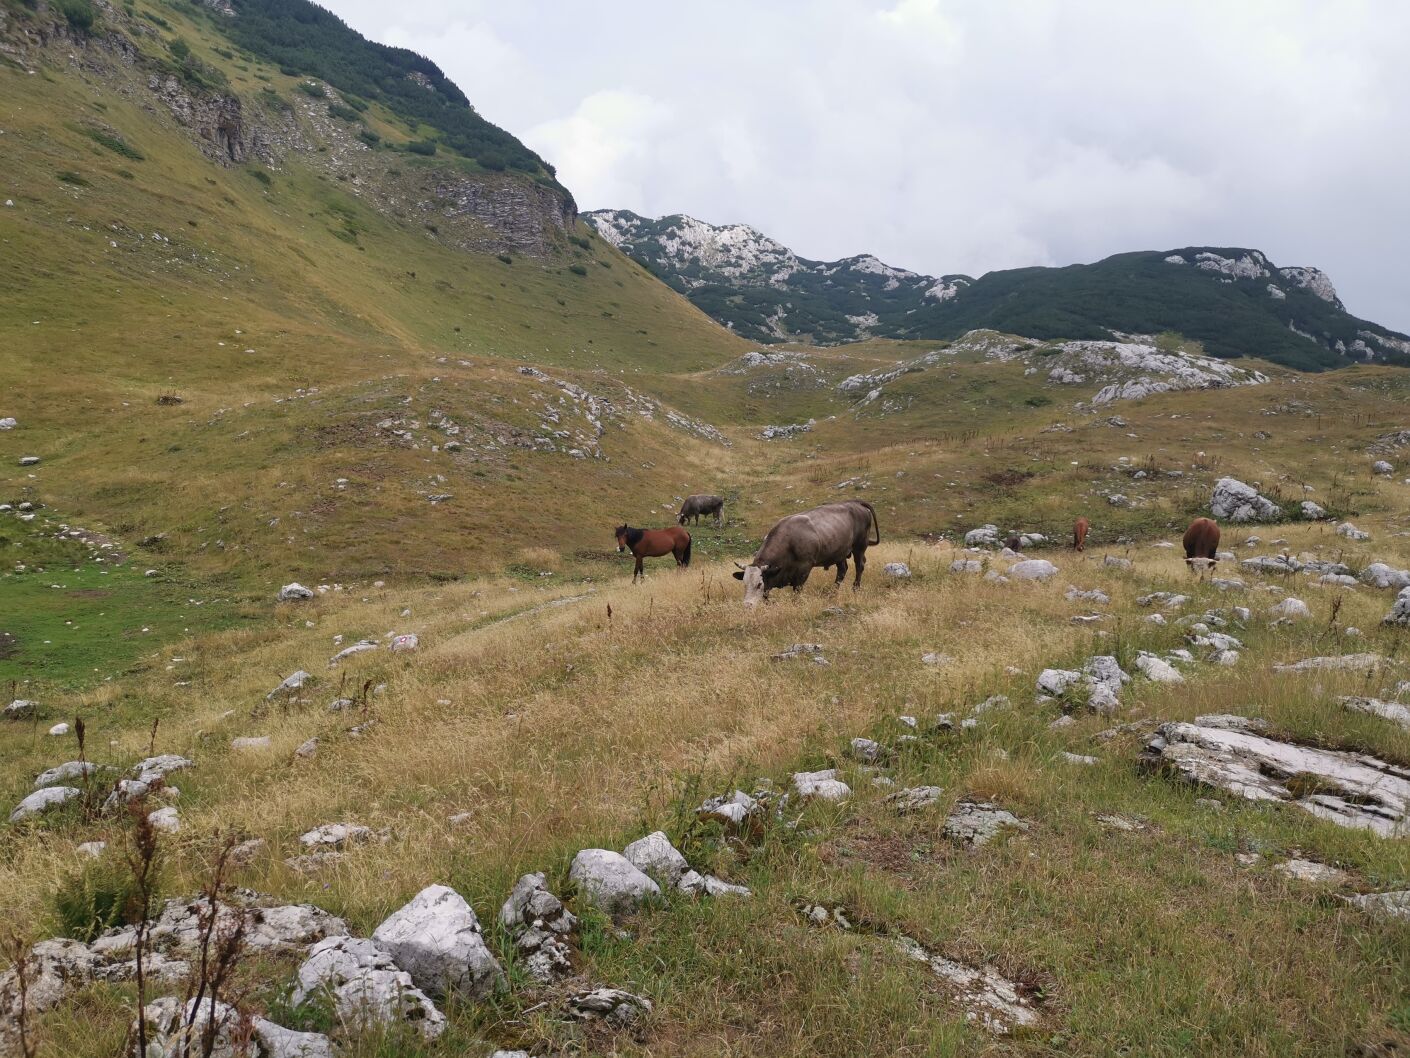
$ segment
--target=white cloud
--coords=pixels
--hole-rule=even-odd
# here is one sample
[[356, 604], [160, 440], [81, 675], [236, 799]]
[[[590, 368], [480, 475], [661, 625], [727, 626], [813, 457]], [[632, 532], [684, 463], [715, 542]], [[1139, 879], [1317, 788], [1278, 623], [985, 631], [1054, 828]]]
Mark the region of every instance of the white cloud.
[[552, 161], [583, 207], [614, 206], [649, 214], [685, 212], [716, 222], [745, 221], [814, 258], [869, 252], [899, 266], [936, 273], [1089, 260], [1125, 250], [1208, 243], [1258, 246], [1281, 264], [1315, 264], [1331, 272], [1352, 311], [1410, 330], [1401, 258], [1410, 235], [1410, 201], [1399, 188], [1410, 165], [1410, 83], [1403, 75], [1403, 41], [1410, 38], [1410, 5], [1391, 0], [1329, 4], [1313, 0], [1009, 0], [974, 4], [957, 0], [721, 0], [701, 8], [606, 0], [577, 17], [548, 1], [488, 2], [332, 0], [331, 6], [369, 36], [415, 48], [438, 62], [486, 116], [516, 133]]

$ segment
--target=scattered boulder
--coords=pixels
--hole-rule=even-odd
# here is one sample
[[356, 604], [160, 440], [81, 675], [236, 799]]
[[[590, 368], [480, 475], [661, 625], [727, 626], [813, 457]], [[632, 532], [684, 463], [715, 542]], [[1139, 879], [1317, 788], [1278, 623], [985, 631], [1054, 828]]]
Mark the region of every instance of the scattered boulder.
[[1103, 566], [1109, 568], [1120, 570], [1129, 570], [1133, 568], [1133, 563], [1128, 559], [1116, 556], [1106, 555], [1103, 559]]
[[182, 829], [178, 811], [174, 806], [166, 806], [150, 812], [147, 816], [147, 821], [153, 828], [166, 833], [177, 833]]
[[64, 736], [70, 734], [70, 725], [65, 722], [61, 722], [54, 725], [49, 728], [47, 734], [54, 737]]
[[17, 699], [10, 702], [3, 710], [3, 717], [8, 720], [22, 720], [31, 717], [37, 709], [37, 703], [31, 700]]
[[1322, 671], [1369, 671], [1390, 663], [1388, 659], [1378, 654], [1366, 653], [1315, 657], [1304, 659], [1294, 663], [1274, 663], [1273, 671], [1287, 673], [1302, 673]]
[[681, 878], [677, 886], [680, 891], [689, 895], [698, 896], [702, 895], [714, 898], [725, 896], [733, 896], [752, 897], [752, 892], [746, 887], [728, 883], [712, 875], [703, 876], [693, 870], [688, 870]]
[[1215, 518], [1233, 522], [1246, 522], [1258, 520], [1271, 521], [1281, 519], [1282, 512], [1278, 505], [1262, 495], [1246, 483], [1230, 477], [1220, 479], [1215, 485], [1211, 500], [1211, 513]]
[[1000, 543], [1000, 530], [994, 524], [986, 524], [978, 528], [971, 530], [965, 534], [964, 542], [967, 547], [982, 547], [997, 548]]
[[1391, 588], [1400, 590], [1410, 586], [1410, 570], [1396, 569], [1383, 562], [1370, 563], [1361, 573], [1358, 579], [1363, 583], [1380, 589]]
[[415, 634], [408, 633], [394, 636], [389, 643], [389, 650], [393, 653], [415, 653], [419, 648], [419, 637]]
[[404, 1023], [414, 1028], [425, 1040], [437, 1039], [446, 1029], [446, 1019], [422, 990], [416, 987], [410, 975], [398, 967], [391, 954], [371, 939], [336, 936], [316, 942], [297, 972], [297, 985], [290, 999], [296, 1006], [321, 993], [328, 997], [339, 1020], [352, 1031]]
[[629, 844], [623, 851], [624, 857], [634, 866], [667, 887], [674, 887], [690, 868], [685, 858], [674, 846], [664, 832], [656, 831]]
[[763, 806], [757, 799], [737, 789], [732, 794], [707, 800], [697, 810], [697, 817], [703, 820], [712, 820], [723, 823], [733, 829], [742, 828], [747, 821], [763, 813]]
[[795, 773], [792, 778], [795, 789], [799, 796], [805, 799], [816, 799], [833, 802], [841, 801], [850, 797], [851, 791], [849, 786], [837, 778], [836, 769], [825, 769], [820, 771]]
[[476, 999], [489, 994], [504, 983], [504, 973], [485, 943], [478, 920], [473, 910], [460, 894], [444, 885], [430, 885], [380, 924], [371, 937], [390, 952], [397, 965], [408, 973], [415, 985], [430, 996], [442, 998], [453, 996]]
[[882, 571], [884, 575], [896, 579], [908, 579], [913, 575], [907, 563], [895, 562], [885, 564]]
[[374, 835], [371, 829], [362, 825], [346, 823], [331, 823], [319, 826], [301, 835], [299, 841], [303, 847], [313, 849], [342, 849], [349, 845], [362, 843], [370, 840]]
[[1042, 559], [1027, 559], [1014, 564], [1008, 571], [1009, 577], [1021, 580], [1030, 580], [1045, 581], [1056, 575], [1060, 571], [1053, 563]]
[[1410, 921], [1410, 890], [1402, 890], [1353, 896], [1348, 899], [1349, 903], [1374, 916]]
[[315, 592], [297, 582], [291, 582], [281, 588], [277, 594], [277, 600], [282, 602], [299, 601], [313, 599]]
[[617, 989], [603, 987], [573, 995], [568, 1001], [568, 1012], [578, 1020], [601, 1020], [612, 1026], [620, 1028], [632, 1025], [641, 1018], [651, 1013], [653, 1006], [649, 999]]
[[1304, 519], [1314, 521], [1328, 519], [1328, 512], [1318, 504], [1309, 500], [1303, 500], [1300, 505], [1300, 511], [1301, 515]]
[[1386, 476], [1394, 473], [1394, 467], [1390, 462], [1383, 460], [1378, 460], [1372, 463], [1371, 469], [1373, 474], [1381, 476]]
[[1397, 625], [1401, 626], [1410, 625], [1410, 587], [1401, 589], [1391, 608], [1381, 622], [1386, 625]]
[[796, 643], [778, 653], [771, 656], [773, 661], [782, 661], [806, 658], [819, 665], [827, 665], [828, 661], [823, 654], [824, 648], [822, 644], [812, 643]]
[[853, 758], [864, 763], [874, 763], [881, 757], [881, 746], [873, 740], [859, 737], [851, 739], [850, 751]]
[[623, 856], [611, 850], [599, 849], [584, 849], [576, 855], [570, 868], [569, 878], [576, 885], [581, 899], [614, 918], [619, 918], [637, 910], [645, 900], [660, 898], [661, 890], [657, 883]]
[[983, 564], [981, 561], [972, 559], [957, 559], [952, 562], [949, 568], [951, 573], [980, 573], [983, 569]]
[[1082, 681], [1082, 673], [1073, 670], [1045, 669], [1038, 675], [1036, 683], [1037, 689], [1042, 693], [1055, 697], [1061, 697], [1073, 686]]
[[1348, 521], [1340, 523], [1335, 530], [1337, 534], [1353, 541], [1364, 541], [1370, 539], [1371, 533], [1361, 530]]
[[1340, 869], [1302, 858], [1293, 858], [1277, 865], [1273, 868], [1290, 880], [1313, 884], [1335, 886], [1347, 884], [1350, 880], [1350, 875]]
[[82, 791], [76, 788], [67, 786], [49, 786], [29, 794], [13, 809], [9, 817], [11, 823], [19, 822], [37, 817], [82, 795]]
[[1184, 676], [1168, 662], [1154, 655], [1143, 652], [1136, 658], [1135, 667], [1148, 679], [1154, 682], [1167, 683], [1184, 683]]
[[1347, 710], [1373, 715], [1392, 722], [1405, 729], [1410, 731], [1410, 708], [1398, 703], [1370, 697], [1345, 696], [1338, 699]]
[[1289, 597], [1284, 599], [1270, 609], [1269, 613], [1272, 618], [1279, 621], [1296, 621], [1312, 618], [1312, 613], [1309, 607], [1300, 599]]
[[1294, 803], [1311, 814], [1347, 827], [1370, 830], [1384, 837], [1410, 836], [1410, 771], [1367, 755], [1305, 747], [1242, 730], [1197, 723], [1164, 723], [1146, 746], [1142, 756], [1146, 762], [1168, 768], [1189, 781], [1226, 791], [1249, 800]]
[[1065, 598], [1069, 601], [1087, 601], [1102, 605], [1110, 604], [1110, 596], [1099, 589], [1083, 590], [1070, 585], [1065, 593]]
[[94, 774], [99, 771], [99, 766], [93, 762], [83, 761], [68, 761], [38, 774], [32, 787], [37, 790], [46, 787], [86, 777]]
[[165, 754], [143, 759], [131, 769], [137, 777], [137, 782], [150, 786], [160, 781], [164, 781], [168, 776], [176, 772], [194, 767], [194, 762], [188, 758], [174, 754]]
[[545, 876], [541, 873], [531, 873], [520, 877], [500, 911], [500, 923], [512, 937], [530, 975], [542, 983], [550, 983], [555, 977], [571, 972], [571, 949], [568, 938], [577, 927], [577, 919], [546, 886]]
[[943, 832], [946, 837], [958, 843], [978, 846], [988, 843], [1007, 830], [1028, 830], [1028, 824], [1005, 810], [991, 803], [964, 800], [957, 802], [944, 824]]
[[943, 794], [943, 788], [936, 786], [921, 786], [919, 787], [907, 788], [890, 795], [886, 799], [886, 803], [890, 805], [900, 814], [907, 814], [932, 807], [938, 803]]
[[363, 653], [377, 650], [379, 646], [378, 640], [364, 639], [341, 650], [332, 657], [329, 662], [329, 668], [335, 667], [348, 658]]
[[274, 701], [284, 699], [291, 699], [297, 696], [302, 689], [313, 680], [311, 674], [302, 670], [298, 670], [286, 678], [265, 696], [265, 701]]

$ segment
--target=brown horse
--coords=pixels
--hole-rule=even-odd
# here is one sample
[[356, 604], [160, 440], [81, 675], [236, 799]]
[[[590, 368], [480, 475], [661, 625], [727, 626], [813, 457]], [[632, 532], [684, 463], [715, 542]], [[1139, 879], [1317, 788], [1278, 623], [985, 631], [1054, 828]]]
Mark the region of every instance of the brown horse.
[[624, 524], [615, 529], [619, 554], [629, 550], [635, 558], [633, 582], [643, 576], [643, 558], [658, 557], [670, 554], [674, 556], [678, 567], [686, 567], [690, 564], [692, 541], [690, 533], [683, 528], [676, 526], [659, 529], [648, 529], [634, 528]]
[[1089, 520], [1085, 517], [1080, 517], [1075, 521], [1073, 536], [1075, 550], [1081, 552], [1085, 550], [1085, 542], [1089, 528]]
[[1212, 570], [1217, 562], [1218, 547], [1221, 535], [1220, 529], [1216, 522], [1209, 518], [1202, 517], [1193, 520], [1183, 537], [1183, 544], [1186, 554], [1186, 561], [1192, 572], [1199, 573], [1205, 570]]

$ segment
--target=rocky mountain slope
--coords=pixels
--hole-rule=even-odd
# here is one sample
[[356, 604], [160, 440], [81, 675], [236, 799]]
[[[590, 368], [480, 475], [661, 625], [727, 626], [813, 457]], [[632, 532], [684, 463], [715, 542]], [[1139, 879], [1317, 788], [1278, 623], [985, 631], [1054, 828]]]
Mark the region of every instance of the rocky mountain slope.
[[1201, 247], [1117, 255], [1089, 265], [997, 271], [976, 279], [961, 275], [932, 277], [894, 268], [868, 255], [833, 262], [811, 262], [752, 228], [742, 225], [717, 226], [679, 215], [653, 220], [620, 210], [596, 210], [584, 217], [608, 240], [734, 331], [760, 342], [799, 340], [827, 344], [879, 336], [914, 339], [955, 338], [973, 329], [993, 329], [1040, 338], [1111, 338], [1114, 332], [1145, 333], [1173, 332], [1203, 342], [1210, 353], [1222, 357], [1255, 356], [1302, 369], [1319, 369], [1357, 362], [1410, 363], [1410, 337], [1349, 315], [1328, 276], [1313, 267], [1276, 267], [1257, 249]]
[[973, 280], [963, 276], [929, 277], [890, 266], [867, 254], [831, 262], [810, 261], [747, 225], [715, 226], [681, 214], [653, 220], [623, 210], [596, 210], [583, 216], [607, 240], [738, 334], [758, 342], [801, 341], [830, 344], [903, 333], [906, 319], [926, 304], [943, 304]]

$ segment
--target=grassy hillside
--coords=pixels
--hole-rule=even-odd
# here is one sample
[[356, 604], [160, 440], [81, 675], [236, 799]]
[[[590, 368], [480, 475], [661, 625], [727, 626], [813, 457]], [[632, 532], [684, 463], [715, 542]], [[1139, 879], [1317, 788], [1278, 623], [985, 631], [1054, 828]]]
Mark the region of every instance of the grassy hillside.
[[[241, 956], [222, 994], [289, 1027], [338, 1034], [345, 1058], [447, 1058], [518, 1046], [534, 1054], [709, 1055], [1383, 1055], [1410, 1048], [1410, 934], [1345, 898], [1410, 886], [1407, 843], [1184, 784], [1137, 761], [1156, 722], [1230, 711], [1267, 721], [1273, 734], [1410, 766], [1410, 735], [1390, 721], [1342, 708], [1339, 694], [1393, 695], [1404, 671], [1404, 630], [1380, 625], [1393, 591], [1239, 572], [1244, 589], [1193, 580], [1169, 543], [1231, 474], [1288, 508], [1314, 498], [1333, 520], [1226, 528], [1223, 545], [1243, 557], [1287, 550], [1332, 561], [1410, 566], [1401, 429], [1410, 374], [1377, 364], [1321, 374], [1217, 374], [1179, 337], [1093, 349], [1028, 334], [755, 350], [571, 218], [571, 204], [538, 174], [403, 148], [431, 133], [409, 126], [393, 92], [346, 98], [333, 68], [283, 72], [255, 49], [233, 51], [223, 15], [137, 0], [78, 32], [42, 3], [0, 7], [0, 329], [0, 439], [0, 691], [38, 704], [24, 719], [0, 719], [0, 819], [48, 768], [79, 757], [123, 770], [152, 753], [185, 753], [195, 766], [172, 776], [180, 830], [158, 836], [157, 897], [190, 897], [226, 840], [265, 842], [227, 882], [340, 914], [360, 937], [429, 883], [451, 884], [469, 900], [508, 979], [490, 998], [442, 1004], [450, 1025], [440, 1041], [340, 1025], [324, 1001], [294, 1006], [289, 989], [302, 954]], [[0, 972], [40, 938], [83, 936], [131, 914], [133, 816], [101, 807], [116, 773], [103, 772], [78, 800], [29, 822], [0, 823]], [[859, 594], [832, 594], [821, 571], [803, 592], [745, 612], [731, 573], [781, 515], [854, 494], [876, 505], [882, 534]], [[584, 847], [616, 848], [659, 828], [698, 870], [750, 888], [750, 898], [669, 896], [614, 925], [568, 882], [569, 862]], [[76, 986], [26, 1028], [41, 1058], [103, 1058], [122, 1053], [138, 996], [130, 980]], [[565, 979], [536, 985], [497, 916], [516, 877], [538, 870], [581, 918]], [[1041, 670], [1191, 646], [1179, 686], [1134, 678], [1113, 716], [1034, 695]], [[668, 524], [685, 493], [724, 493], [725, 525], [698, 527], [689, 570], [654, 559], [641, 586], [612, 547], [611, 526]], [[1035, 1020], [1006, 1038], [987, 1033], [966, 997], [897, 947], [904, 935], [933, 955], [1004, 976]], [[964, 531], [986, 523], [1048, 534], [1059, 576], [1044, 584], [986, 580], [1009, 562], [956, 550]], [[945, 819], [962, 799], [992, 800], [1028, 826], [978, 848], [947, 838]], [[601, 984], [643, 995], [654, 1009], [627, 1029], [573, 1018], [568, 996]], [[772, 809], [742, 834], [696, 818], [702, 800], [737, 788], [765, 795]], [[338, 820], [371, 827], [374, 837], [317, 866], [295, 860], [305, 831]], [[836, 766], [853, 794], [837, 805], [782, 799], [795, 771]], [[1369, 673], [1280, 674], [1276, 663], [1367, 650], [1387, 659]], [[1215, 664], [1187, 637], [1210, 609], [1242, 643], [1236, 665]], [[1340, 868], [1340, 878], [1312, 886], [1281, 872], [1292, 857]], [[1138, 599], [1159, 589], [1191, 596], [1159, 625]], [[920, 785], [939, 787], [931, 806], [902, 815], [886, 796]], [[1275, 626], [1270, 609], [1285, 593], [1306, 600], [1311, 617]], [[1060, 546], [1078, 513], [1093, 521], [1085, 556]], [[289, 700], [265, 696], [296, 669], [313, 678]], [[304, 603], [274, 601], [289, 580], [324, 589]], [[1161, 391], [1185, 372], [1224, 388]], [[380, 645], [331, 666], [333, 654], [367, 637]], [[1373, 535], [1354, 542], [1332, 528], [1346, 517]], [[876, 762], [855, 759], [854, 737], [879, 743]], [[392, 654], [389, 637], [409, 632], [419, 648]], [[982, 560], [980, 574], [949, 572], [959, 557]]]

